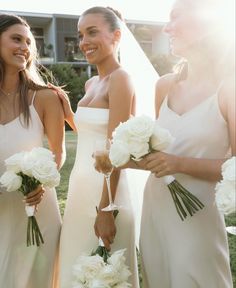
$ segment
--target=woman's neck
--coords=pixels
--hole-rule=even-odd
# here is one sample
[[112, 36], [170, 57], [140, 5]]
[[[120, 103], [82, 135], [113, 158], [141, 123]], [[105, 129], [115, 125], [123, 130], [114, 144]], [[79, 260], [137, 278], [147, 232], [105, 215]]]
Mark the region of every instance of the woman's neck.
[[4, 80], [0, 88], [7, 94], [8, 93], [14, 93], [18, 90], [19, 86], [20, 78], [19, 80], [19, 76], [18, 72], [16, 75], [15, 73], [13, 74], [6, 73], [4, 79]]
[[192, 59], [188, 60], [188, 80], [192, 82], [193, 83], [197, 84], [201, 81], [206, 81], [206, 80], [213, 83], [217, 83], [221, 78], [221, 74], [219, 72], [218, 68], [213, 61], [208, 60], [204, 59]]
[[120, 65], [118, 61], [114, 59], [108, 59], [107, 61], [103, 61], [102, 63], [96, 65], [98, 73], [100, 79], [102, 79], [108, 75], [112, 73], [112, 72], [120, 67]]

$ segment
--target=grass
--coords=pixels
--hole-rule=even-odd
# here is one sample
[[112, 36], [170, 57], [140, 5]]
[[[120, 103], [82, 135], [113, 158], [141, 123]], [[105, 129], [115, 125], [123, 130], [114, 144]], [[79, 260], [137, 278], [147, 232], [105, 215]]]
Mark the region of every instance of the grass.
[[76, 147], [77, 137], [75, 133], [70, 131], [66, 133], [66, 161], [63, 166], [60, 172], [61, 172], [61, 180], [60, 184], [57, 188], [57, 193], [59, 205], [61, 213], [62, 217], [63, 216], [65, 207], [66, 198], [67, 198], [68, 185], [71, 169], [72, 171], [73, 164], [75, 159], [76, 151]]
[[[59, 187], [57, 187], [57, 192], [58, 198], [61, 214], [63, 216], [67, 194], [69, 178], [71, 170], [75, 159], [77, 138], [74, 132], [66, 132], [66, 140], [67, 158], [65, 163], [62, 169], [61, 170], [61, 182]], [[236, 236], [228, 234], [228, 235], [230, 254], [231, 269], [233, 277], [234, 288], [236, 288]], [[232, 214], [229, 216], [225, 216], [226, 226], [231, 226], [236, 225], [236, 214]], [[141, 280], [141, 275], [140, 278]]]

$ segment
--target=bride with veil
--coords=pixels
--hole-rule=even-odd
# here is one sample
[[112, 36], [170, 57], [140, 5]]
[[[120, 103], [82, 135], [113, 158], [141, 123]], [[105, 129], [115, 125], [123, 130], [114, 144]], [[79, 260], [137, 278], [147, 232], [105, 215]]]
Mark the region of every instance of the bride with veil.
[[[104, 183], [104, 177], [95, 170], [92, 156], [95, 141], [112, 137], [112, 131], [120, 124], [136, 113], [149, 113], [146, 109], [152, 110], [154, 101], [154, 84], [158, 77], [154, 69], [153, 77], [146, 80], [143, 86], [143, 79], [139, 78], [140, 72], [147, 69], [147, 65], [139, 67], [139, 62], [128, 61], [130, 49], [134, 49], [139, 53], [134, 56], [135, 60], [144, 54], [127, 28], [111, 8], [93, 7], [84, 12], [81, 16], [78, 24], [80, 47], [89, 63], [97, 65], [98, 74], [87, 81], [85, 86], [86, 94], [79, 103], [75, 115], [71, 110], [68, 97], [59, 91], [63, 104], [66, 121], [78, 132], [78, 138], [76, 158], [70, 177], [68, 194], [63, 221], [60, 244], [60, 288], [70, 288], [73, 280], [73, 267], [76, 263], [76, 259], [84, 253], [88, 254], [98, 246], [98, 240], [96, 236], [101, 237], [106, 247], [112, 251], [125, 248], [126, 263], [131, 271], [130, 282], [134, 288], [139, 287], [136, 251], [135, 228], [134, 219], [139, 229], [142, 192], [147, 175], [143, 175], [139, 172], [138, 176], [131, 171], [127, 173], [123, 170], [113, 170], [111, 181], [112, 192], [115, 197], [115, 201], [121, 208], [115, 222], [111, 213], [101, 211], [107, 204], [107, 192]], [[117, 52], [119, 46], [121, 63], [118, 61]], [[137, 82], [142, 83], [140, 87], [135, 86]], [[96, 215], [96, 206], [98, 206], [98, 214]], [[144, 102], [140, 99], [145, 97]], [[138, 238], [138, 228], [136, 234]]]

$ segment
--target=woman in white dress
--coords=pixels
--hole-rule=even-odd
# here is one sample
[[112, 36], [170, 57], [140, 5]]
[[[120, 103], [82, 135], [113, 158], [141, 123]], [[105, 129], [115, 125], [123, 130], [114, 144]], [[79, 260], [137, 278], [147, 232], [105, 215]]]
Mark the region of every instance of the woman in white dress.
[[[28, 151], [35, 147], [43, 146], [43, 139], [45, 133], [51, 150], [55, 155], [55, 159], [59, 169], [63, 162], [64, 138], [64, 114], [60, 101], [55, 93], [48, 89], [37, 73], [35, 62], [36, 48], [35, 41], [28, 25], [23, 19], [14, 15], [0, 14], [0, 176], [5, 171], [4, 160], [15, 153], [23, 151]], [[27, 247], [26, 242], [27, 221], [22, 194], [18, 192], [7, 192], [0, 186], [0, 229], [1, 233], [0, 242], [0, 287], [11, 288], [51, 288], [56, 287], [54, 280], [54, 272], [57, 256], [61, 221], [55, 189], [45, 190], [40, 185], [36, 190], [31, 192], [25, 200], [28, 205], [38, 205], [36, 216], [45, 243], [40, 246], [31, 246]]]
[[[86, 94], [78, 104], [75, 116], [70, 108], [69, 103], [62, 95], [67, 122], [78, 132], [78, 139], [76, 159], [70, 176], [68, 196], [64, 215], [60, 245], [60, 288], [67, 288], [72, 287], [72, 270], [77, 258], [83, 254], [90, 254], [98, 245], [98, 237], [101, 237], [106, 247], [112, 251], [126, 248], [126, 261], [132, 274], [130, 278], [130, 282], [134, 288], [139, 288], [138, 280], [133, 213], [126, 181], [125, 171], [114, 170], [111, 177], [111, 185], [113, 197], [122, 208], [115, 220], [112, 212], [105, 212], [100, 210], [109, 204], [106, 186], [104, 182], [104, 176], [95, 170], [93, 156], [95, 140], [111, 138], [113, 129], [120, 123], [127, 120], [135, 111], [135, 105], [134, 88], [127, 73], [120, 66], [117, 55], [118, 46], [121, 36], [120, 21], [112, 9], [101, 7], [94, 7], [84, 12], [81, 16], [78, 23], [79, 39], [80, 48], [89, 63], [96, 65], [98, 74], [87, 81], [85, 86]], [[95, 210], [98, 205], [98, 214]]]
[[[234, 64], [224, 62], [227, 51], [227, 43], [220, 38], [221, 33], [218, 28], [222, 28], [221, 24], [215, 21], [222, 11], [217, 9], [216, 4], [224, 1], [198, 0], [176, 0], [170, 15], [170, 20], [164, 31], [170, 36], [171, 50], [173, 54], [183, 57], [187, 60], [183, 65], [188, 68], [177, 73], [165, 75], [156, 84], [156, 110], [157, 122], [165, 128], [169, 129], [175, 140], [165, 153], [159, 152], [153, 153], [146, 157], [146, 168], [152, 172], [145, 187], [143, 205], [140, 246], [143, 263], [144, 288], [232, 288], [227, 239], [223, 215], [219, 213], [215, 203], [215, 194], [214, 187], [221, 177], [221, 166], [230, 148], [232, 155], [236, 155], [235, 130], [235, 76], [233, 72], [235, 67], [234, 58], [230, 59]], [[177, 213], [170, 193], [162, 178], [165, 175], [174, 175], [179, 182], [204, 203], [204, 208], [195, 214], [182, 221]]]

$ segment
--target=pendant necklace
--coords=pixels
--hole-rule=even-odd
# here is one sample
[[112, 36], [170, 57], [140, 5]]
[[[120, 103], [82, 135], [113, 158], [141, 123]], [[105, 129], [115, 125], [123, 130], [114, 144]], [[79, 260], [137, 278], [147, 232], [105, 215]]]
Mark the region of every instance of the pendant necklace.
[[5, 92], [1, 87], [0, 89], [0, 93], [5, 96], [8, 97], [13, 96], [11, 97], [15, 97], [18, 91], [18, 88], [16, 91], [12, 92]]

